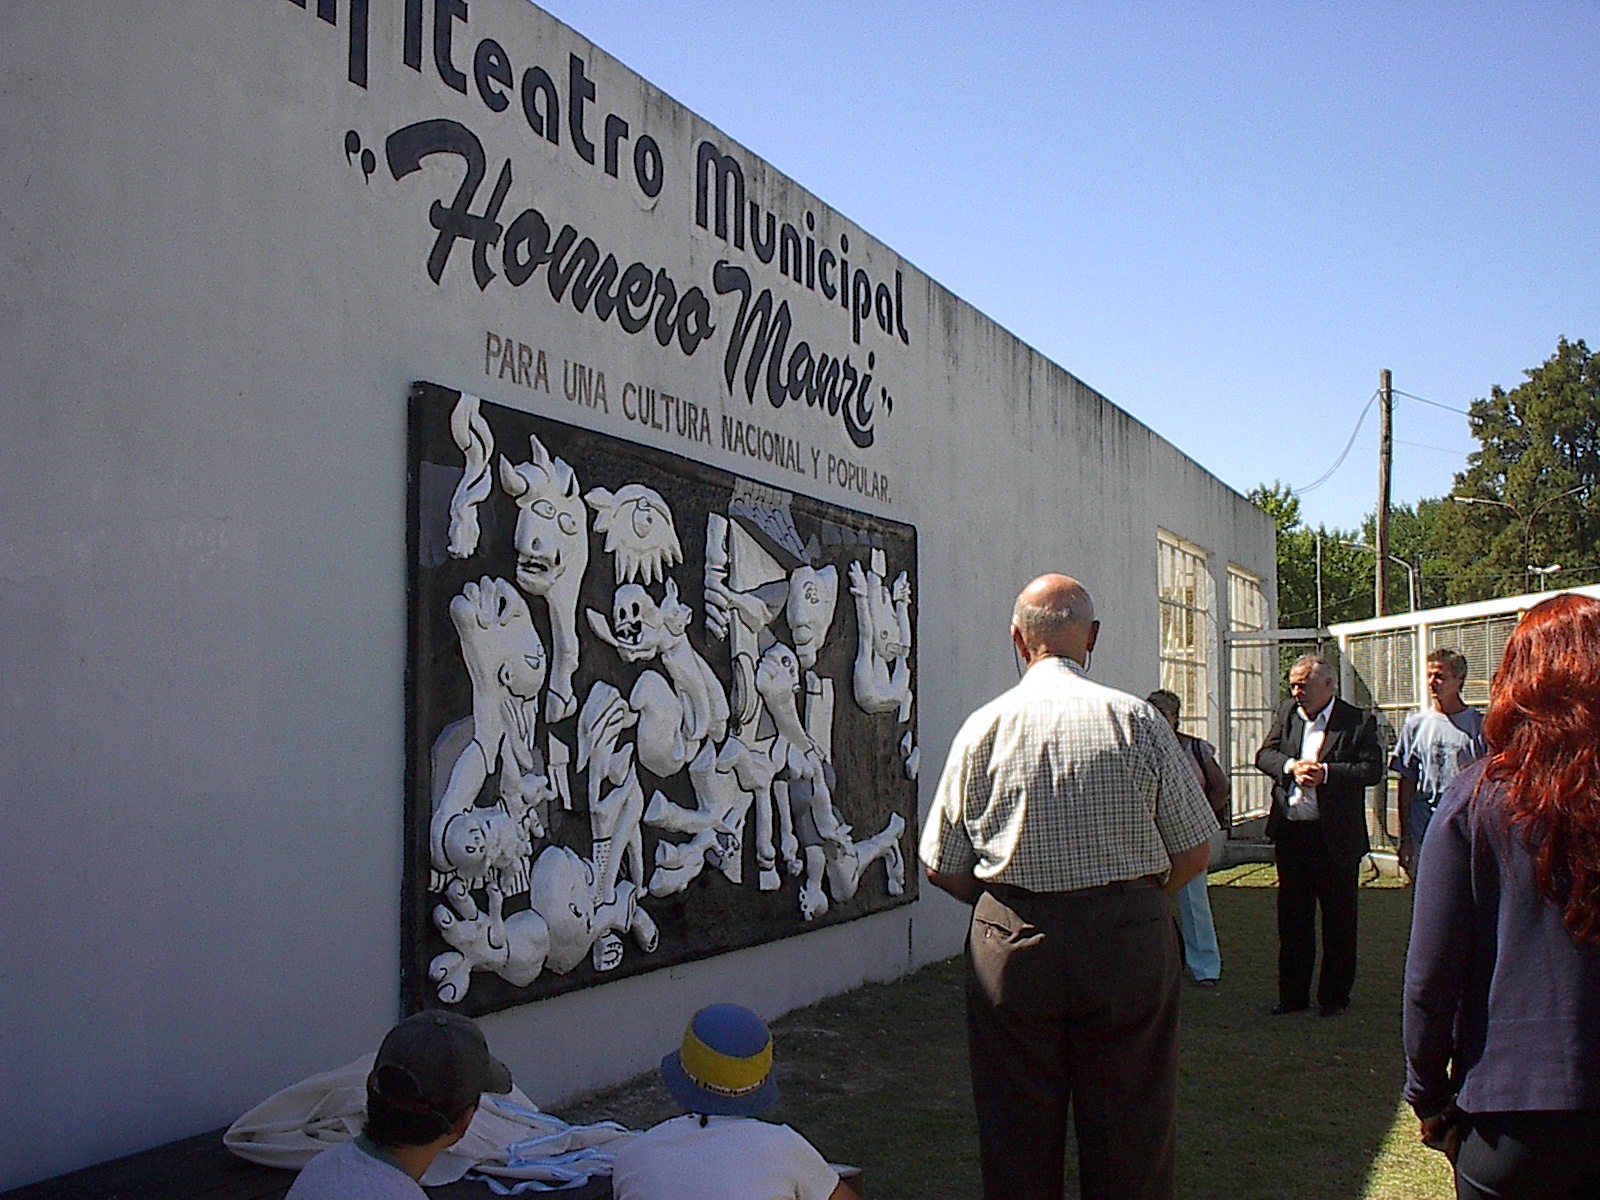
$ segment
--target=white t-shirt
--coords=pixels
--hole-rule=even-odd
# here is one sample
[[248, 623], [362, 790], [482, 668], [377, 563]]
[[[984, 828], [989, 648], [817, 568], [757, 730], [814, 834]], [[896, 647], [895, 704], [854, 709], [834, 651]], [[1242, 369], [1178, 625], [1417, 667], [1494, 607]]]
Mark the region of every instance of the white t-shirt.
[[1451, 716], [1431, 708], [1407, 718], [1391, 759], [1390, 768], [1413, 784], [1418, 794], [1432, 809], [1436, 808], [1443, 794], [1467, 765], [1488, 752], [1483, 733], [1484, 714], [1471, 707]]
[[702, 1128], [700, 1116], [691, 1114], [666, 1121], [628, 1140], [616, 1153], [612, 1179], [614, 1200], [827, 1200], [839, 1183], [839, 1175], [806, 1140], [788, 1126], [742, 1117], [710, 1116]]
[[417, 1182], [379, 1148], [364, 1138], [357, 1138], [321, 1153], [307, 1164], [288, 1191], [285, 1200], [427, 1200], [427, 1195]]

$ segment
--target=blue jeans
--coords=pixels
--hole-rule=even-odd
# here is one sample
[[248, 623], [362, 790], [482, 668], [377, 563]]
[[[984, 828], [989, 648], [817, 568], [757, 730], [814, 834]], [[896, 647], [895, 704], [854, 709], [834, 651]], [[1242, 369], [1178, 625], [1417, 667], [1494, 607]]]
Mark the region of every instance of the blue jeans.
[[1426, 798], [1419, 794], [1414, 794], [1411, 802], [1409, 834], [1414, 845], [1419, 852], [1435, 809], [1434, 805]]
[[1186, 965], [1196, 980], [1213, 980], [1219, 977], [1221, 964], [1219, 947], [1208, 897], [1206, 872], [1203, 872], [1178, 892], [1178, 910]]

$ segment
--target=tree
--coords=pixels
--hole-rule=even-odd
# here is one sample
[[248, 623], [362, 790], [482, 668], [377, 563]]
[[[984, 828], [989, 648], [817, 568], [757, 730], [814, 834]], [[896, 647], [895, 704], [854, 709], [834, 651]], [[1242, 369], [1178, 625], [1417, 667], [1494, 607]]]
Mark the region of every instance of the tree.
[[1530, 569], [1560, 562], [1563, 568], [1543, 581], [1553, 586], [1591, 581], [1600, 569], [1600, 510], [1595, 486], [1600, 484], [1600, 361], [1583, 342], [1561, 339], [1553, 357], [1526, 373], [1525, 382], [1508, 392], [1496, 385], [1488, 398], [1472, 402], [1468, 423], [1481, 448], [1469, 455], [1467, 470], [1456, 475], [1453, 502], [1444, 505], [1432, 534], [1431, 549], [1445, 565], [1449, 574], [1448, 600], [1460, 602], [1521, 593], [1531, 578], [1535, 590], [1545, 584]]
[[1256, 486], [1247, 497], [1276, 521], [1277, 530], [1278, 628], [1307, 628], [1316, 626], [1320, 612], [1323, 624], [1362, 619], [1374, 615], [1372, 552], [1350, 548], [1343, 544], [1357, 540], [1356, 533], [1320, 526], [1314, 531], [1301, 525], [1300, 501], [1288, 486], [1276, 481]]
[[[1422, 608], [1438, 607], [1449, 602], [1448, 584], [1451, 568], [1443, 554], [1437, 528], [1444, 510], [1454, 506], [1446, 499], [1423, 499], [1414, 507], [1404, 504], [1390, 507], [1389, 550], [1392, 559], [1404, 560], [1416, 575]], [[1389, 612], [1402, 613], [1411, 610], [1410, 578], [1405, 568], [1391, 562], [1389, 585]], [[1375, 545], [1375, 517], [1370, 513], [1363, 521], [1361, 542], [1365, 545]], [[1369, 556], [1367, 566], [1369, 575], [1374, 567]]]

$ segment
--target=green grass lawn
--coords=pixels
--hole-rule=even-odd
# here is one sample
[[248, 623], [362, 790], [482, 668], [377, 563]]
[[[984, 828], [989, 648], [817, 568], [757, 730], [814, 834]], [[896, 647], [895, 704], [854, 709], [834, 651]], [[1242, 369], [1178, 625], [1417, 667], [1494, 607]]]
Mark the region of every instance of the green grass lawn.
[[[1276, 998], [1275, 873], [1270, 865], [1247, 865], [1212, 874], [1210, 895], [1224, 958], [1220, 988], [1184, 988], [1178, 1124], [1178, 1194], [1190, 1200], [1272, 1200], [1315, 1196], [1322, 1200], [1445, 1200], [1454, 1194], [1446, 1161], [1417, 1143], [1414, 1120], [1400, 1098], [1405, 1070], [1400, 1045], [1401, 979], [1411, 906], [1411, 891], [1380, 879], [1362, 888], [1359, 973], [1351, 1010], [1341, 1018], [1267, 1015]], [[800, 1129], [829, 1159], [863, 1166], [870, 1200], [976, 1197], [980, 1193], [964, 1031], [960, 958], [927, 967], [893, 984], [868, 986], [791, 1014], [774, 1024], [782, 1101], [771, 1117]], [[560, 1115], [579, 1122], [608, 1116], [640, 1129], [677, 1111], [652, 1075], [570, 1108]]]

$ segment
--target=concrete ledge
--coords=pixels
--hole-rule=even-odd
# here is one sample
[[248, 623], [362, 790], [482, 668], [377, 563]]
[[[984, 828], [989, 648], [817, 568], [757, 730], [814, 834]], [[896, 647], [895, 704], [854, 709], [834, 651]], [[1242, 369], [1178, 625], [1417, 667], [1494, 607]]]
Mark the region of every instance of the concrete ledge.
[[1260, 862], [1271, 862], [1275, 860], [1274, 846], [1264, 839], [1231, 838], [1224, 842], [1220, 854], [1215, 855], [1210, 869], [1214, 871], [1221, 870], [1243, 863]]
[[[296, 1172], [257, 1165], [238, 1158], [224, 1147], [220, 1129], [0, 1193], [0, 1200], [281, 1200], [296, 1177]], [[464, 1180], [427, 1190], [431, 1200], [494, 1200], [495, 1194], [487, 1184], [476, 1180]], [[593, 1179], [582, 1187], [544, 1194], [571, 1200], [604, 1200], [610, 1196], [610, 1177]]]

